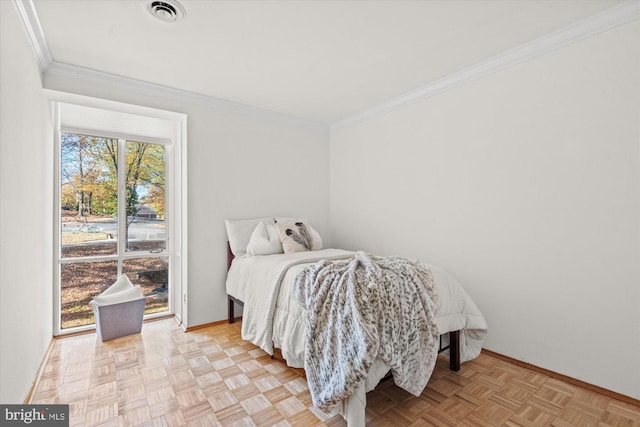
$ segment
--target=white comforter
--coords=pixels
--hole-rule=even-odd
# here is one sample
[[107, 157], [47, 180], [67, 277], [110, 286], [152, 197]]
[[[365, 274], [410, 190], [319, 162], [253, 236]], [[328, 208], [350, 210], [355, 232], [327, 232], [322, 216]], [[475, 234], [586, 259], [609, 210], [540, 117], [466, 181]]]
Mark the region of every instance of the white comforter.
[[[342, 259], [352, 257], [355, 253], [336, 249], [326, 249], [320, 251], [236, 258], [233, 262], [227, 276], [227, 293], [245, 302], [243, 313], [242, 337], [258, 346], [268, 353], [273, 355], [273, 346], [281, 349], [283, 357], [291, 367], [304, 368], [306, 312], [294, 299], [291, 291], [296, 275], [308, 265], [321, 259]], [[439, 298], [437, 321], [440, 335], [460, 329], [460, 354], [462, 363], [478, 356], [487, 327], [485, 319], [469, 296], [452, 276], [438, 267], [429, 265], [435, 282]], [[366, 400], [365, 393], [373, 389], [390, 368], [379, 358], [372, 367], [364, 386], [359, 388], [352, 396], [336, 407], [336, 411], [342, 414], [351, 427], [363, 425]]]

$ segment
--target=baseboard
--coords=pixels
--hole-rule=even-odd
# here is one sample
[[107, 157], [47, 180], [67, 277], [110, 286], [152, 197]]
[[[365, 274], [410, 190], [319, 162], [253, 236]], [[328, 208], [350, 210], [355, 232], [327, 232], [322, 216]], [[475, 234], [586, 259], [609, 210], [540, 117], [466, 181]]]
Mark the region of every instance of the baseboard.
[[500, 354], [483, 348], [481, 352], [487, 355], [533, 371], [568, 383], [606, 396], [636, 406], [640, 406], [640, 400], [634, 398], [614, 391], [579, 380], [550, 370], [533, 365], [529, 363]]
[[[185, 330], [185, 332], [191, 332], [195, 330], [202, 329], [214, 326], [217, 326], [225, 324], [229, 324], [227, 320], [222, 320], [220, 321], [212, 322], [204, 324], [188, 327]], [[237, 322], [240, 321], [243, 317], [236, 317], [233, 319]]]
[[55, 338], [51, 338], [50, 342], [36, 374], [36, 376], [24, 401], [24, 404], [29, 404], [33, 397], [35, 391], [42, 375], [45, 367], [48, 361], [54, 345]]

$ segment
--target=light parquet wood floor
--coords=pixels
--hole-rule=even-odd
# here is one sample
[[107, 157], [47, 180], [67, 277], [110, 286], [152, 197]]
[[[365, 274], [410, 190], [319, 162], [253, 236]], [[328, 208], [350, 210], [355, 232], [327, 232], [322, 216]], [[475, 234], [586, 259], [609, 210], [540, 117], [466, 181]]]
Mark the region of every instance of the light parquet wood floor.
[[[70, 425], [75, 426], [255, 426], [346, 426], [341, 416], [329, 418], [313, 408], [303, 370], [288, 368], [281, 358], [272, 359], [266, 353], [240, 338], [240, 324], [213, 326], [186, 333], [171, 318], [144, 324], [142, 333], [103, 343], [93, 334], [57, 339], [44, 366], [30, 403], [70, 403]], [[415, 397], [395, 386], [392, 381], [384, 382], [367, 395], [367, 426], [640, 426], [640, 408], [569, 384], [483, 354], [478, 359], [463, 364], [460, 372], [450, 372], [446, 358], [439, 360], [428, 386], [420, 397]]]

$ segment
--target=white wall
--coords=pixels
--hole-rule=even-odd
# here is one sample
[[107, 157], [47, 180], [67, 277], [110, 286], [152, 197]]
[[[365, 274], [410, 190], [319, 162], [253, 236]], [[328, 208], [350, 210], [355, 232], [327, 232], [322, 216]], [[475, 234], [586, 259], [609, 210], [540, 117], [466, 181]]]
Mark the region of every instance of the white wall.
[[331, 232], [337, 246], [418, 258], [445, 267], [457, 277], [486, 315], [490, 328], [486, 348], [636, 398], [640, 398], [640, 127], [640, 22], [636, 21], [376, 118], [337, 131], [331, 134]]
[[[635, 22], [383, 116], [333, 133], [328, 154], [328, 131], [255, 114], [230, 111], [59, 75], [48, 75], [44, 84], [48, 88], [188, 114], [189, 246], [189, 327], [226, 318], [224, 283], [226, 264], [224, 219], [274, 215], [297, 215], [309, 218], [329, 246], [366, 249], [383, 255], [393, 253], [427, 260], [444, 267], [458, 277], [487, 316], [491, 330], [486, 343], [489, 349], [640, 399], [640, 380], [636, 365], [640, 356], [640, 139], [639, 24]], [[1, 25], [0, 186], [1, 191], [0, 254], [0, 402], [9, 403], [24, 399], [51, 336], [52, 180], [53, 152], [48, 111], [41, 92], [37, 67], [11, 3], [0, 2]], [[29, 174], [15, 179], [25, 169]]]
[[212, 107], [200, 102], [185, 103], [179, 99], [124, 89], [105, 83], [96, 83], [66, 76], [46, 74], [44, 82], [45, 88], [183, 113], [188, 115], [188, 249], [188, 304], [187, 327], [226, 319], [227, 313], [225, 285], [227, 260], [225, 218], [236, 219], [269, 216], [300, 216], [308, 218], [329, 243], [329, 166], [328, 129], [252, 112], [233, 112]]
[[22, 403], [27, 395], [52, 336], [52, 188], [53, 164], [50, 160], [53, 152], [52, 128], [49, 108], [41, 89], [40, 72], [12, 2], [0, 1], [0, 352], [0, 403]]

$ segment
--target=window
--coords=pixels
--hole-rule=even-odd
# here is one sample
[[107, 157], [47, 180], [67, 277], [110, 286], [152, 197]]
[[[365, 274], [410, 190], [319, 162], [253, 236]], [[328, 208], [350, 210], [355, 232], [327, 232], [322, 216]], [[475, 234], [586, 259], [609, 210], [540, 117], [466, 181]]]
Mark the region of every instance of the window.
[[[143, 132], [127, 135], [120, 129], [104, 129], [105, 117], [113, 117], [114, 112], [105, 110], [101, 120], [95, 121], [96, 109], [61, 103], [58, 109], [59, 125], [57, 135], [58, 154], [56, 196], [58, 204], [56, 224], [55, 277], [55, 334], [63, 334], [96, 327], [90, 300], [112, 285], [120, 274], [126, 274], [135, 285], [139, 285], [146, 298], [145, 318], [176, 313], [180, 318], [183, 313], [182, 279], [180, 263], [185, 261], [181, 255], [183, 223], [179, 220], [184, 216], [180, 201], [184, 199], [181, 190], [180, 139], [175, 131], [166, 138], [159, 138], [150, 131], [151, 136], [145, 137]], [[151, 124], [162, 124], [166, 130], [172, 128], [164, 122], [145, 121], [145, 117], [120, 112], [119, 120], [125, 115], [138, 131]], [[100, 123], [103, 129], [94, 129], [92, 123]], [[76, 125], [85, 119], [83, 131]], [[65, 122], [74, 122], [76, 126], [65, 126]], [[116, 126], [123, 120], [110, 121]]]

